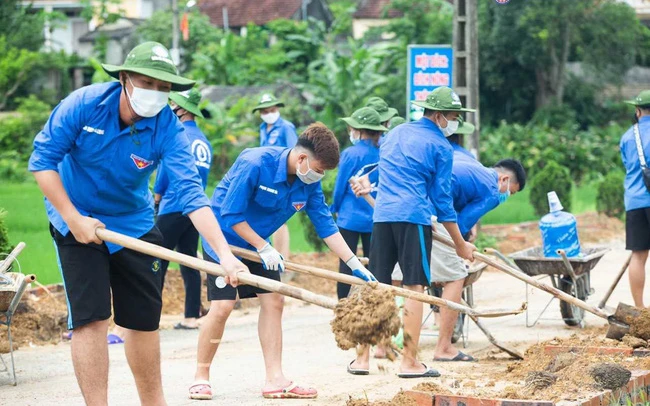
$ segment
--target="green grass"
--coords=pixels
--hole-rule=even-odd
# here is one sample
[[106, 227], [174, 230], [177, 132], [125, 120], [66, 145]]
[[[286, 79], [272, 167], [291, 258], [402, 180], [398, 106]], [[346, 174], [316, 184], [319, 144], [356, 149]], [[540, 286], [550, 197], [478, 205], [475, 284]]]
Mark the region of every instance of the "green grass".
[[[48, 222], [44, 207], [42, 195], [35, 183], [14, 184], [3, 182], [0, 186], [0, 206], [7, 211], [7, 223], [10, 241], [14, 245], [21, 241], [25, 242], [27, 246], [19, 258], [24, 273], [35, 273], [40, 282], [45, 284], [58, 283], [61, 279], [57, 264], [55, 252], [48, 228]], [[529, 189], [510, 198], [508, 202], [489, 213], [483, 219], [483, 224], [503, 224], [537, 220], [532, 207], [529, 202]], [[579, 213], [595, 210], [596, 188], [592, 184], [573, 189], [573, 213]], [[290, 231], [292, 252], [309, 252], [313, 249], [306, 240], [298, 217], [294, 216], [288, 223]], [[210, 197], [214, 186], [207, 191]]]

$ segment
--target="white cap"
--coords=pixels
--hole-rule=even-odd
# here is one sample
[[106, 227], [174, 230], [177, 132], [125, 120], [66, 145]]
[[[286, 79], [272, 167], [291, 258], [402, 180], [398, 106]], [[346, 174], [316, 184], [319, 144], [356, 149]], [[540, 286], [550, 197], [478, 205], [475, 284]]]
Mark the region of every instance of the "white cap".
[[550, 210], [549, 210], [551, 213], [563, 210], [563, 207], [555, 191], [547, 192], [547, 196]]

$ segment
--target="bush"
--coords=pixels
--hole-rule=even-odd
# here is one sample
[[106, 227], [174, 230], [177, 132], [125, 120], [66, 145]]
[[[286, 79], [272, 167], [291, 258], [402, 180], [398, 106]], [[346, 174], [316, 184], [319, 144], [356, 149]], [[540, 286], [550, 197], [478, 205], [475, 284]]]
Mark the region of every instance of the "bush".
[[609, 173], [600, 183], [598, 187], [598, 191], [596, 203], [597, 211], [611, 217], [621, 218], [625, 215], [624, 196], [624, 181], [625, 175], [622, 171], [618, 170]]
[[573, 184], [571, 180], [571, 176], [568, 169], [551, 160], [547, 165], [532, 178], [531, 183], [530, 201], [535, 210], [535, 213], [540, 217], [549, 212], [547, 193], [552, 191], [556, 192], [561, 202], [564, 207], [564, 211], [571, 212], [571, 191]]
[[[299, 218], [303, 227], [303, 231], [306, 239], [316, 251], [321, 252], [327, 247], [321, 238], [317, 234], [313, 224], [304, 210], [300, 214]], [[338, 171], [337, 169], [330, 171], [328, 171], [325, 177], [321, 182], [322, 187], [326, 202], [331, 202], [334, 188]]]
[[8, 231], [5, 222], [6, 217], [7, 213], [4, 209], [0, 208], [0, 259], [3, 259], [3, 255], [2, 257], [1, 254], [8, 254], [14, 248], [10, 244], [9, 240]]

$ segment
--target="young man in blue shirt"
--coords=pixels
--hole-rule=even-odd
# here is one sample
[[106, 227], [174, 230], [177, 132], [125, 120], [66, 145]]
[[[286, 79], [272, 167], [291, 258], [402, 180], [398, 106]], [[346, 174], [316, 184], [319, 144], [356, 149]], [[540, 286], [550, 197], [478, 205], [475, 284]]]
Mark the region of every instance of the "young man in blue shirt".
[[[286, 105], [271, 94], [263, 94], [257, 106], [253, 109], [253, 113], [258, 111], [263, 122], [260, 126], [260, 146], [264, 147], [268, 146], [290, 148], [294, 147], [298, 138], [294, 124], [280, 116], [280, 108]], [[288, 257], [290, 254], [290, 237], [289, 230], [287, 225], [282, 225], [274, 234], [272, 238], [274, 245], [283, 256]]]
[[[351, 250], [356, 253], [359, 239], [361, 239], [364, 256], [368, 257], [373, 223], [373, 208], [366, 202], [356, 197], [351, 188], [349, 181], [351, 177], [364, 175], [364, 168], [375, 167], [379, 159], [379, 149], [378, 142], [381, 134], [388, 129], [381, 124], [381, 118], [377, 111], [369, 107], [365, 107], [356, 111], [349, 117], [342, 118], [348, 126], [351, 146], [343, 151], [341, 155], [339, 168], [333, 194], [331, 212], [337, 214], [337, 224], [342, 235]], [[337, 292], [339, 299], [347, 297], [350, 289], [350, 285], [338, 282], [337, 287]], [[352, 270], [341, 259], [338, 272], [350, 275]], [[371, 182], [376, 184], [378, 177], [378, 173], [375, 169], [369, 176]]]
[[[632, 257], [629, 267], [629, 278], [631, 292], [636, 306], [641, 308], [645, 307], [643, 297], [645, 281], [645, 268], [650, 248], [650, 193], [644, 182], [644, 176], [641, 166], [639, 148], [646, 163], [650, 157], [650, 90], [644, 90], [633, 100], [627, 101], [627, 103], [635, 106], [635, 119], [637, 123], [629, 129], [622, 137], [620, 143], [620, 148], [622, 159], [626, 172], [624, 187], [624, 197], [626, 213], [626, 249], [632, 251]], [[639, 139], [639, 146], [637, 149], [637, 134]]]
[[107, 405], [108, 351], [106, 338], [113, 299], [114, 323], [127, 329], [125, 350], [142, 404], [165, 404], [161, 381], [158, 327], [162, 305], [161, 294], [160, 260], [99, 240], [94, 230], [103, 227], [156, 244], [162, 244], [162, 236], [154, 226], [153, 200], [148, 188], [149, 177], [161, 160], [165, 159], [170, 179], [183, 197], [180, 206], [213, 248], [224, 258], [222, 264], [230, 282], [237, 285], [237, 272], [248, 272], [247, 268], [232, 255], [203, 191], [200, 178], [194, 166], [187, 138], [178, 136], [184, 130], [166, 103], [170, 90], [186, 91], [194, 85], [193, 81], [180, 77], [167, 48], [155, 42], [147, 42], [136, 47], [130, 52], [122, 66], [103, 65], [104, 69], [120, 81], [93, 85], [74, 91], [56, 107], [41, 132], [36, 136], [29, 166], [46, 198], [46, 208], [63, 278], [68, 304], [68, 328], [75, 330], [72, 339], [72, 360], [78, 383], [87, 404]]
[[[453, 206], [452, 187], [452, 173], [453, 149], [445, 137], [451, 135], [458, 127], [457, 119], [461, 112], [473, 110], [463, 108], [459, 97], [449, 87], [441, 87], [433, 91], [425, 101], [413, 103], [425, 109], [423, 118], [417, 121], [399, 125], [385, 137], [380, 148], [379, 183], [374, 215], [373, 237], [371, 243], [370, 267], [380, 282], [390, 284], [394, 266], [399, 263], [404, 276], [404, 288], [422, 293], [430, 281], [430, 257], [432, 238], [430, 223], [432, 214], [436, 213], [441, 224], [447, 229], [457, 248], [459, 257], [472, 260], [475, 247], [464, 240], [456, 222], [456, 213]], [[417, 360], [417, 350], [419, 341], [423, 308], [421, 303], [407, 299], [404, 308], [404, 336], [411, 338], [404, 341], [404, 351], [398, 376], [403, 378], [436, 377], [439, 373]], [[351, 373], [367, 373], [369, 366], [369, 349], [366, 348], [348, 367]]]
[[[265, 147], [248, 149], [242, 152], [216, 189], [212, 198], [212, 209], [224, 228], [224, 233], [229, 244], [258, 251], [263, 264], [244, 260], [252, 273], [275, 280], [280, 278], [279, 272], [284, 269], [283, 257], [268, 241], [269, 237], [294, 214], [304, 210], [314, 224], [316, 231], [332, 251], [352, 269], [352, 274], [367, 281], [375, 279], [349, 248], [339, 232], [325, 201], [320, 182], [326, 171], [336, 168], [339, 161], [338, 141], [330, 130], [319, 122], [306, 129], [294, 148]], [[266, 398], [316, 398], [316, 389], [302, 387], [284, 377], [282, 369], [282, 330], [281, 321], [284, 301], [281, 295], [253, 287], [218, 287], [218, 279], [208, 276], [208, 298], [212, 304], [200, 330], [195, 381], [190, 388], [190, 399], [211, 399], [213, 394], [209, 380], [211, 364], [223, 334], [225, 324], [234, 306], [237, 295], [242, 299], [258, 296], [261, 304], [258, 330], [266, 368], [266, 381], [261, 393]], [[219, 263], [219, 254], [204, 244], [204, 258]], [[244, 374], [246, 366], [241, 366]]]
[[[158, 168], [154, 190], [154, 200], [156, 207], [157, 218], [156, 225], [163, 235], [163, 246], [169, 249], [175, 249], [179, 252], [191, 256], [196, 256], [198, 245], [199, 234], [189, 217], [183, 215], [182, 197], [175, 185], [170, 185], [170, 177], [164, 161]], [[169, 97], [172, 110], [184, 126], [185, 132], [178, 136], [187, 136], [195, 166], [201, 178], [202, 190], [206, 189], [212, 158], [212, 148], [207, 138], [197, 126], [196, 117], [204, 118], [204, 112], [198, 107], [202, 96], [197, 88], [193, 88], [189, 91], [181, 92], [171, 92]], [[180, 270], [183, 279], [185, 290], [185, 299], [184, 320], [175, 325], [174, 329], [197, 329], [201, 308], [201, 276], [197, 270], [181, 265]], [[161, 273], [163, 286], [168, 265], [168, 261], [162, 261]]]

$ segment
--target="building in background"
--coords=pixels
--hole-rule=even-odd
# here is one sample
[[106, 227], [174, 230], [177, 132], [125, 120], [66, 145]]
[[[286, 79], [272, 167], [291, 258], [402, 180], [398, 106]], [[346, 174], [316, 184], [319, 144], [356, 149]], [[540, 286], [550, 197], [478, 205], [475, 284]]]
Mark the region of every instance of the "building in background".
[[312, 18], [322, 21], [329, 27], [334, 19], [325, 0], [201, 0], [198, 4], [201, 12], [209, 16], [211, 23], [218, 27], [230, 30], [239, 35], [246, 36], [246, 26], [250, 23], [257, 25], [264, 25], [269, 22], [276, 19], [306, 20]]
[[645, 25], [650, 27], [650, 0], [618, 0], [623, 1], [628, 4], [635, 9], [637, 16]]
[[361, 39], [370, 28], [384, 26], [388, 24], [391, 18], [401, 17], [401, 14], [393, 9], [387, 13], [385, 12], [392, 0], [360, 0], [357, 6], [357, 10], [353, 15], [353, 37], [356, 39]]

